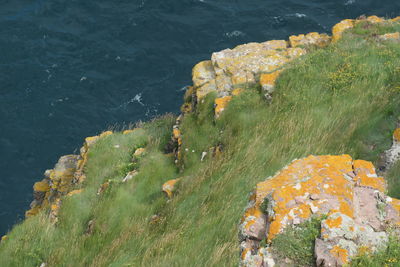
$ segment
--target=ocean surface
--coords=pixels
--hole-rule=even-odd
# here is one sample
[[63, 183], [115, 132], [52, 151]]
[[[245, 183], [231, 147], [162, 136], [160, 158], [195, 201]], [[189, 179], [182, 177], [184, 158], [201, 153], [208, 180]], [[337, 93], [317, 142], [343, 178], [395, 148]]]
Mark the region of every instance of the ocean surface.
[[191, 85], [191, 68], [199, 61], [209, 59], [211, 53], [240, 44], [253, 41], [259, 42], [271, 39], [286, 39], [290, 35], [314, 31], [330, 33], [331, 26], [342, 19], [374, 14], [391, 17], [400, 15], [400, 1], [377, 0], [155, 0], [0, 0], [0, 235], [6, 233], [12, 226], [23, 218], [31, 200], [33, 183], [41, 179], [45, 170], [53, 167], [61, 155], [77, 152], [85, 137], [94, 135], [109, 127], [121, 126], [140, 120], [147, 120], [166, 112], [178, 112], [185, 86]]

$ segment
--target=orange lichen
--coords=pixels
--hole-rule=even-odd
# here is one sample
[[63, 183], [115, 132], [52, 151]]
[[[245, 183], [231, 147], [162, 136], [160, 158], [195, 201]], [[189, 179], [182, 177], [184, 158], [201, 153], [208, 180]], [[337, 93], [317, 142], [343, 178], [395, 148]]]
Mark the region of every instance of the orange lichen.
[[400, 142], [400, 128], [398, 128], [394, 131], [393, 136], [393, 140], [396, 142]]
[[136, 129], [128, 129], [130, 130], [125, 130], [121, 133], [123, 134], [126, 135], [124, 134], [129, 134], [134, 132]]
[[217, 118], [227, 106], [230, 101], [231, 101], [232, 97], [233, 96], [224, 96], [226, 97], [216, 98], [215, 101], [215, 114]]
[[371, 162], [363, 160], [354, 160], [353, 164], [355, 173], [358, 174], [364, 174], [366, 175], [375, 173], [375, 168], [373, 164]]
[[396, 33], [389, 33], [381, 35], [378, 37], [382, 40], [399, 40], [400, 38], [400, 33], [398, 32], [394, 32]]
[[261, 74], [260, 79], [260, 84], [262, 87], [269, 86], [273, 87], [275, 84], [275, 82], [279, 75], [281, 71], [278, 70], [271, 73], [267, 73]]
[[99, 136], [99, 138], [102, 138], [113, 134], [113, 132], [111, 131], [104, 131], [106, 132], [102, 132]]
[[330, 253], [336, 258], [340, 259], [342, 264], [346, 264], [348, 261], [348, 251], [345, 249], [337, 245], [330, 250]]
[[143, 155], [145, 153], [146, 149], [144, 148], [139, 148], [135, 150], [134, 155], [135, 157], [139, 157]]
[[369, 187], [381, 191], [379, 192], [384, 192], [386, 189], [386, 184], [384, 178], [380, 177], [370, 177], [364, 174], [359, 174], [361, 175], [357, 175], [354, 179], [355, 179], [357, 185], [362, 186]]
[[170, 180], [163, 184], [162, 189], [163, 192], [166, 193], [166, 194], [168, 198], [172, 198], [173, 196], [173, 192], [174, 192], [176, 188], [175, 188], [177, 181], [178, 183], [180, 179], [178, 178], [179, 179], [174, 179]]
[[68, 193], [67, 196], [69, 197], [74, 195], [79, 194], [84, 190], [80, 189], [76, 189], [78, 190], [74, 190]]
[[396, 16], [398, 17], [391, 19], [392, 22], [400, 22], [400, 16]]
[[325, 221], [329, 228], [340, 228], [342, 223], [342, 219], [343, 220], [341, 216], [339, 216], [335, 218], [329, 218], [325, 220]]
[[249, 248], [245, 248], [241, 253], [241, 258], [243, 261], [246, 257], [248, 253], [251, 253], [251, 249]]
[[374, 15], [372, 16], [367, 17], [367, 21], [371, 22], [372, 23], [380, 23], [386, 21], [382, 18], [378, 17]]
[[174, 128], [173, 131], [173, 138], [175, 139], [179, 139], [181, 135], [181, 133], [179, 129], [178, 128]]
[[321, 214], [320, 213], [326, 201], [318, 198], [314, 200], [308, 197], [312, 195], [328, 195], [334, 197], [339, 204], [336, 210], [331, 208], [331, 212], [340, 212], [350, 217], [353, 217], [353, 211], [350, 204], [353, 199], [352, 180], [346, 179], [345, 174], [353, 172], [353, 162], [351, 157], [347, 155], [341, 156], [310, 156], [304, 159], [295, 161], [284, 169], [274, 177], [258, 184], [252, 198], [255, 202], [254, 206], [247, 210], [244, 216], [246, 217], [255, 212], [260, 210], [259, 207], [267, 196], [272, 200], [274, 204], [273, 208], [274, 216], [269, 229], [268, 236], [268, 240], [272, 240], [275, 236], [283, 230], [289, 220], [305, 220], [311, 217], [313, 213]]
[[330, 37], [326, 34], [320, 34], [316, 32], [311, 32], [306, 35], [302, 34], [298, 35], [293, 35], [289, 37], [289, 40], [291, 47], [297, 47], [301, 45], [316, 45], [320, 47], [326, 46], [330, 41]]
[[356, 21], [349, 19], [345, 19], [347, 20], [343, 20], [337, 24], [332, 28], [332, 41], [335, 42], [339, 40], [342, 36], [343, 32], [346, 30], [354, 27], [354, 22]]
[[354, 211], [350, 204], [346, 201], [341, 199], [340, 204], [339, 212], [348, 216], [351, 218], [355, 217], [354, 216]]

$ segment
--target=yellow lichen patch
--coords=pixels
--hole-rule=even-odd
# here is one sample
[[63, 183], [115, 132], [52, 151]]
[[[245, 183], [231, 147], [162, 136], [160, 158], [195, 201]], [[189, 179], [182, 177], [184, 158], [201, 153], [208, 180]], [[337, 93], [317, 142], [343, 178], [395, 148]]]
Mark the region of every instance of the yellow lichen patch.
[[334, 42], [338, 41], [341, 37], [344, 31], [346, 30], [354, 27], [354, 20], [348, 19], [344, 20], [343, 20], [337, 24], [332, 28], [332, 41]]
[[358, 175], [358, 174], [373, 175], [375, 174], [375, 168], [373, 164], [371, 162], [362, 160], [355, 160], [353, 163], [355, 173]]
[[215, 78], [215, 75], [211, 60], [205, 60], [207, 61], [202, 61], [195, 65], [192, 70], [192, 76], [193, 84], [195, 87], [199, 87], [208, 82], [212, 79]]
[[67, 196], [69, 197], [74, 195], [79, 194], [84, 190], [80, 189], [76, 189], [78, 190], [74, 190], [68, 193]]
[[263, 88], [266, 87], [273, 87], [275, 86], [275, 82], [281, 72], [280, 70], [269, 73], [267, 73], [261, 74], [260, 79], [260, 84]]
[[400, 128], [398, 128], [394, 131], [393, 136], [393, 140], [396, 142], [400, 142]]
[[323, 47], [329, 44], [331, 37], [326, 34], [320, 34], [316, 32], [311, 32], [306, 35], [302, 34], [301, 34], [297, 36], [293, 35], [289, 37], [289, 40], [291, 47], [297, 47], [301, 45], [315, 45], [321, 47]]
[[232, 93], [233, 96], [237, 96], [243, 92], [245, 90], [242, 88], [237, 88], [233, 90]]
[[342, 219], [343, 220], [341, 216], [337, 216], [336, 218], [329, 218], [325, 220], [325, 221], [329, 228], [340, 228], [342, 223]]
[[348, 216], [351, 218], [354, 218], [354, 211], [350, 204], [346, 201], [345, 200], [341, 200], [340, 203], [339, 212]]
[[346, 264], [348, 261], [348, 251], [345, 249], [337, 245], [330, 250], [331, 255], [338, 259], [340, 259], [341, 263], [342, 264]]
[[392, 19], [390, 20], [393, 22], [400, 22], [400, 16], [398, 16]]
[[241, 253], [241, 259], [244, 260], [246, 259], [247, 255], [247, 254], [251, 254], [251, 249], [249, 248], [245, 248]]
[[366, 175], [357, 175], [355, 178], [356, 184], [359, 186], [363, 186], [375, 189], [381, 192], [385, 192], [386, 188], [386, 184], [384, 178], [380, 177], [369, 177]]
[[2, 235], [1, 241], [3, 242], [9, 238], [7, 237], [9, 236], [5, 235], [3, 237]]
[[173, 138], [176, 139], [180, 138], [181, 137], [181, 133], [179, 129], [178, 128], [174, 128], [173, 131]]
[[260, 207], [254, 206], [252, 207], [251, 207], [247, 209], [246, 210], [241, 222], [243, 222], [245, 219], [246, 218], [251, 216], [257, 218], [259, 218], [263, 216], [263, 212], [258, 208]]
[[104, 131], [106, 132], [102, 132], [99, 136], [101, 138], [114, 134], [113, 133], [112, 131]]
[[394, 32], [396, 33], [389, 33], [381, 35], [378, 37], [382, 40], [400, 40], [400, 33], [398, 32]]
[[145, 153], [146, 149], [144, 148], [139, 148], [135, 150], [134, 155], [135, 157], [139, 157], [143, 155]]
[[372, 16], [367, 17], [367, 19], [365, 19], [369, 22], [374, 23], [381, 23], [385, 21], [383, 18], [378, 17], [374, 15]]
[[48, 182], [45, 179], [39, 182], [36, 182], [33, 187], [34, 191], [39, 192], [46, 192], [50, 190], [50, 187]]
[[173, 192], [174, 192], [176, 188], [175, 187], [176, 183], [181, 179], [177, 178], [179, 179], [174, 179], [170, 180], [163, 184], [162, 189], [163, 192], [166, 193], [166, 194], [168, 198], [172, 198], [173, 196]]
[[136, 129], [128, 129], [130, 130], [125, 130], [121, 133], [123, 134], [126, 135], [124, 134], [129, 134], [134, 132]]
[[[310, 156], [304, 159], [295, 161], [284, 169], [274, 177], [258, 184], [255, 193], [255, 205], [254, 210], [258, 210], [264, 200], [268, 195], [273, 202], [274, 217], [269, 229], [268, 236], [268, 240], [271, 240], [286, 227], [288, 220], [306, 220], [311, 217], [313, 213], [319, 214], [326, 200], [318, 198], [312, 201], [310, 195], [327, 195], [339, 202], [338, 210], [351, 217], [353, 216], [353, 211], [348, 202], [352, 202], [352, 181], [347, 180], [344, 174], [352, 172], [353, 168], [352, 163], [352, 158], [346, 154], [341, 156]], [[249, 215], [247, 211], [245, 217]]]
[[296, 47], [300, 45], [303, 45], [304, 39], [305, 41], [305, 35], [303, 34], [299, 34], [301, 35], [293, 35], [289, 37], [289, 42], [291, 47]]
[[94, 136], [90, 137], [86, 137], [85, 140], [84, 146], [86, 149], [96, 142], [99, 138], [99, 136]]
[[216, 98], [215, 101], [215, 114], [217, 118], [223, 111], [227, 106], [227, 104], [231, 101], [232, 97], [233, 96], [224, 96], [226, 97]]

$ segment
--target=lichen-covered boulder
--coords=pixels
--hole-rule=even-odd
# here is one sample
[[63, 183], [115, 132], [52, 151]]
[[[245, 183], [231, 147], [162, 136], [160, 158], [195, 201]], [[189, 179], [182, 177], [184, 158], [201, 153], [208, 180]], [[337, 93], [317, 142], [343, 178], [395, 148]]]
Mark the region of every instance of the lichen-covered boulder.
[[321, 222], [321, 236], [317, 239], [315, 248], [316, 262], [318, 266], [342, 266], [349, 262], [350, 258], [356, 255], [361, 247], [369, 247], [372, 252], [385, 246], [388, 240], [388, 228], [400, 225], [400, 201], [389, 197], [385, 195], [385, 182], [383, 178], [377, 176], [373, 164], [362, 160], [353, 160], [349, 155], [331, 156], [310, 156], [306, 158], [294, 161], [274, 176], [258, 184], [250, 199], [248, 206], [240, 224], [240, 238], [242, 253], [241, 263], [245, 266], [265, 266], [246, 264], [246, 262], [254, 262], [253, 257], [258, 261], [263, 258], [261, 265], [268, 258], [274, 258], [270, 253], [266, 253], [268, 246], [260, 251], [259, 243], [264, 239], [269, 243], [275, 238], [277, 234], [281, 233], [290, 225], [296, 225], [306, 221], [315, 216], [328, 216]]
[[163, 184], [162, 189], [162, 190], [166, 195], [167, 197], [171, 199], [173, 196], [173, 194], [176, 189], [176, 184], [180, 181], [179, 177], [178, 179], [174, 179], [170, 180]]
[[72, 194], [76, 194], [80, 192], [79, 190], [74, 190], [78, 184], [82, 183], [85, 179], [84, 168], [86, 165], [88, 158], [88, 152], [91, 146], [95, 144], [99, 139], [110, 135], [114, 132], [111, 131], [105, 131], [99, 135], [85, 138], [85, 142], [80, 150], [80, 155], [68, 155], [60, 157], [53, 169], [46, 170], [44, 174], [45, 178], [40, 181], [35, 183], [33, 187], [33, 194], [34, 198], [30, 205], [30, 209], [24, 214], [28, 217], [35, 215], [45, 208], [50, 208], [50, 216], [53, 221], [57, 221], [58, 210], [61, 204], [61, 197], [70, 193]]
[[319, 47], [323, 47], [327, 46], [330, 42], [331, 41], [331, 37], [329, 35], [325, 34], [320, 34], [316, 32], [312, 32], [305, 35], [303, 34], [297, 35], [293, 35], [289, 37], [289, 42], [291, 47], [305, 46], [310, 45], [315, 45]]
[[400, 41], [400, 34], [399, 32], [396, 32], [392, 33], [387, 33], [379, 36], [379, 39], [385, 41], [391, 40], [394, 41]]
[[335, 42], [339, 40], [342, 36], [343, 32], [346, 30], [354, 27], [355, 20], [351, 19], [345, 19], [335, 25], [334, 26], [332, 29], [332, 41]]

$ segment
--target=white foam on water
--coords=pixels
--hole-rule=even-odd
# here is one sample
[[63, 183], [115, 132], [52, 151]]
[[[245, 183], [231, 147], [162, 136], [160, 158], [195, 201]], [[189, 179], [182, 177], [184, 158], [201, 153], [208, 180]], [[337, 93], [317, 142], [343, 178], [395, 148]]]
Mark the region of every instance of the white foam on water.
[[351, 5], [355, 3], [357, 1], [355, 0], [345, 0], [347, 1], [343, 4], [346, 5]]
[[229, 38], [237, 37], [242, 36], [246, 35], [245, 34], [244, 32], [237, 30], [233, 30], [235, 31], [225, 33], [224, 35]]

